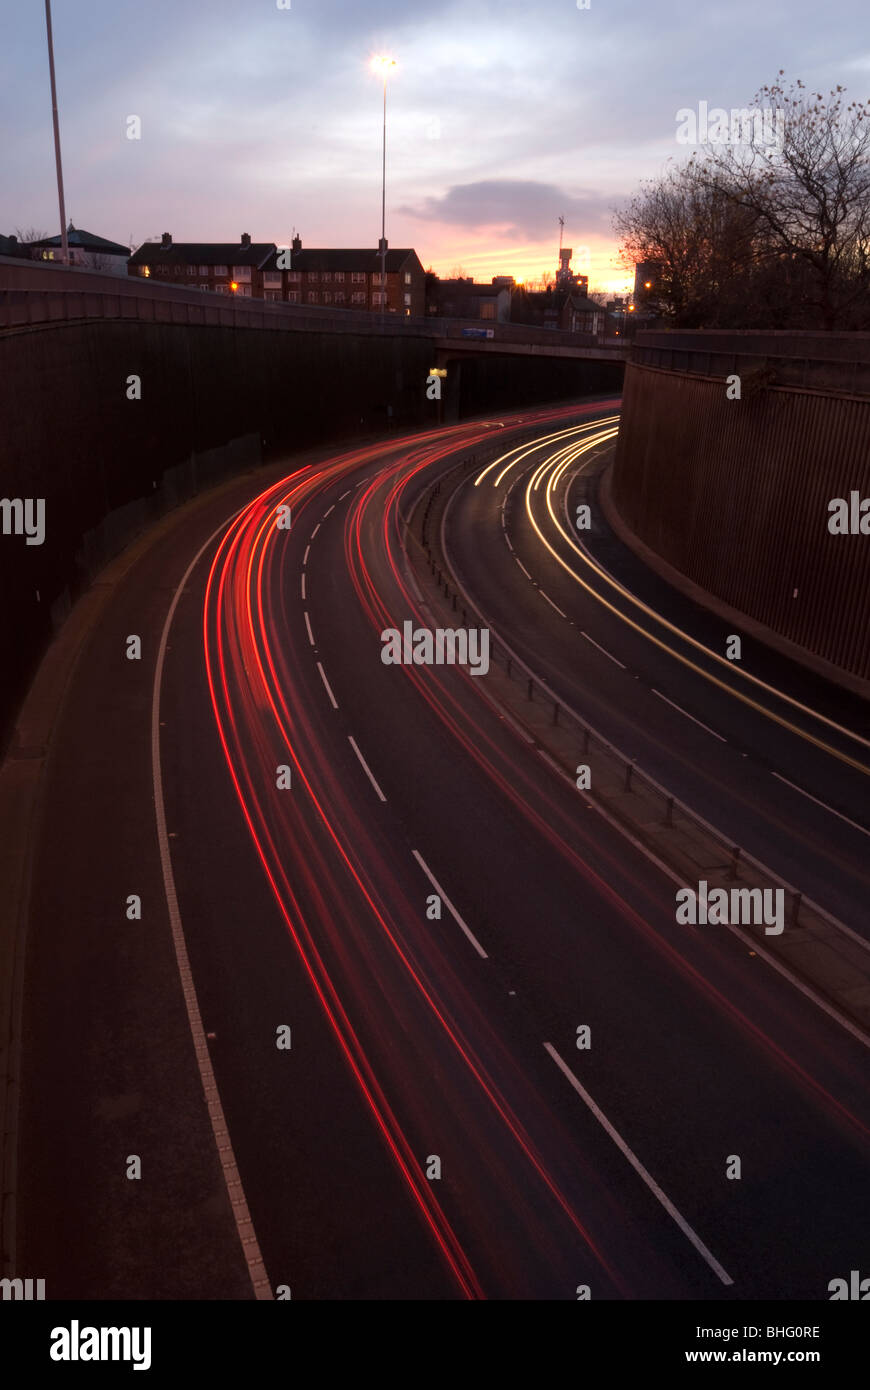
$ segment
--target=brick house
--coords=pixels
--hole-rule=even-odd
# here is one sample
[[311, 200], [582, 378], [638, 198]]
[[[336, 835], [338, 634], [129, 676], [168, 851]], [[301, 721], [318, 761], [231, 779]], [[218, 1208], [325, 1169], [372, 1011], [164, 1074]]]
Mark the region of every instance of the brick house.
[[[304, 249], [298, 235], [293, 241], [289, 252], [290, 268], [280, 268], [278, 263], [288, 255], [274, 248], [261, 265], [265, 298], [297, 305], [380, 311], [381, 264], [378, 251], [369, 249]], [[425, 271], [413, 249], [388, 249], [386, 255], [386, 308], [388, 313], [423, 317], [425, 311]]]
[[128, 274], [158, 280], [178, 286], [205, 289], [246, 298], [264, 299], [264, 284], [262, 266], [277, 249], [275, 243], [252, 243], [250, 234], [242, 233], [239, 243], [174, 243], [169, 233], [164, 233], [160, 242], [143, 243], [129, 259]]

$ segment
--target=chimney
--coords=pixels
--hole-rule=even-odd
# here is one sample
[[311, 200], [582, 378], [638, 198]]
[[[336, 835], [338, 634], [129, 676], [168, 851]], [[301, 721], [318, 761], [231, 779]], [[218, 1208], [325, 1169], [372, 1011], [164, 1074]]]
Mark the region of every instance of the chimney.
[[172, 239], [171, 234], [165, 232], [162, 234], [161, 249], [168, 249], [172, 244]]
[[241, 246], [244, 248], [249, 248], [251, 244], [251, 239], [250, 234], [246, 233], [241, 233]]
[[298, 235], [294, 235], [291, 245], [292, 251], [294, 253], [299, 253], [302, 249], [302, 244], [301, 239]]

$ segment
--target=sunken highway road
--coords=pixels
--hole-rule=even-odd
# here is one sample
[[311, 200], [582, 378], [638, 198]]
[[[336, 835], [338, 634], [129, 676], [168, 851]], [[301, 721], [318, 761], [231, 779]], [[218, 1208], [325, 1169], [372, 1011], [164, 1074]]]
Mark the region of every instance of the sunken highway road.
[[[746, 655], [757, 684], [718, 662], [724, 625], [652, 577], [606, 527], [597, 493], [618, 424], [619, 401], [597, 399], [304, 455], [230, 484], [174, 514], [110, 570], [101, 618], [84, 634], [54, 723], [32, 862], [22, 1054], [16, 1223], [19, 1265], [45, 1278], [50, 1297], [376, 1299], [826, 1299], [829, 1280], [859, 1266], [867, 1247], [866, 1169], [870, 1124], [865, 1038], [726, 931], [676, 921], [673, 882], [628, 836], [594, 809], [487, 696], [486, 660], [467, 665], [385, 662], [385, 631], [432, 628], [440, 610], [405, 525], [436, 484], [439, 542], [463, 588], [491, 626], [547, 684], [686, 803], [855, 929], [867, 932], [866, 709], [769, 653]], [[577, 507], [589, 503], [594, 524], [568, 541]]]

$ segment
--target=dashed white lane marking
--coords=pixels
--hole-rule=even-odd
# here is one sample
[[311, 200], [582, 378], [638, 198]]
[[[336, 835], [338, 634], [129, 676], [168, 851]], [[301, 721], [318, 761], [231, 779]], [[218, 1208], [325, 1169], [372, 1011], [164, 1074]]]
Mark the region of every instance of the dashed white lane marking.
[[312, 630], [309, 615], [306, 609], [304, 613], [305, 622], [310, 643], [313, 647], [315, 645], [315, 641]]
[[343, 500], [348, 497], [353, 489], [349, 489], [339, 496], [339, 501]]
[[303, 568], [307, 564], [308, 556], [311, 548], [309, 544], [306, 548], [303, 558]]
[[248, 1207], [214, 1073], [190, 964], [178, 902], [166, 822], [160, 754], [160, 703], [162, 679], [169, 634], [179, 600], [196, 565], [213, 540], [224, 530], [227, 523], [222, 523], [204, 544], [190, 563], [174, 594], [164, 625], [158, 650], [152, 695], [151, 755], [155, 815], [162, 874], [175, 955], [201, 1083], [229, 1201], [255, 1297], [259, 1300], [271, 1300], [273, 1295]]
[[318, 522], [311, 534], [311, 540], [313, 540], [317, 533], [320, 528], [321, 522]]
[[334, 709], [338, 709], [338, 705], [328, 681], [326, 675], [320, 662], [317, 662], [317, 666], [328, 695]]
[[379, 798], [382, 802], [386, 802], [386, 798], [380, 788], [358, 746], [352, 736], [348, 736], [351, 745], [355, 753]]
[[487, 954], [461, 916], [428, 867], [418, 851], [412, 850], [413, 855], [440, 897], [444, 901], [454, 918], [481, 958], [488, 959]]
[[624, 670], [626, 669], [625, 665], [605, 649], [592, 638], [585, 631], [581, 630], [581, 635], [594, 646], [604, 655]]
[[690, 720], [720, 741], [727, 742], [726, 738], [715, 731], [664, 695], [653, 687], [652, 693]]
[[567, 619], [567, 615], [541, 590], [539, 590], [541, 595], [562, 617]]
[[773, 776], [827, 811], [845, 822], [865, 835], [870, 835], [867, 829], [836, 810], [787, 779], [772, 771]]
[[519, 559], [515, 555], [516, 562], [523, 571], [527, 578], [533, 583], [535, 582], [530, 574], [526, 568]]
[[578, 1094], [607, 1133], [693, 1246], [724, 1285], [731, 1286], [734, 1282], [660, 1187], [615, 1128], [606, 1117], [556, 1050], [550, 1043], [544, 1043], [545, 1049]]
[[335, 504], [332, 504], [328, 510], [324, 513], [323, 520], [327, 518], [335, 508]]
[[306, 576], [304, 570], [301, 577], [301, 596], [303, 601], [306, 601]]
[[509, 548], [513, 553], [513, 547], [509, 535], [505, 532], [505, 538]]

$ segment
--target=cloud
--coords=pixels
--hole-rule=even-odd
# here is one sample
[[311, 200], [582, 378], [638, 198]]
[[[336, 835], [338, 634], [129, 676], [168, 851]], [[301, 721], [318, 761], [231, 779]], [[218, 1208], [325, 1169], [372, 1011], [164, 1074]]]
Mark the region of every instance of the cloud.
[[555, 221], [561, 214], [573, 225], [582, 225], [590, 230], [609, 230], [610, 200], [603, 195], [585, 191], [575, 196], [552, 184], [528, 180], [484, 180], [451, 186], [443, 196], [425, 198], [418, 207], [404, 205], [397, 210], [401, 213], [419, 220], [475, 229], [490, 228], [493, 234], [505, 240], [538, 240], [550, 235]]

